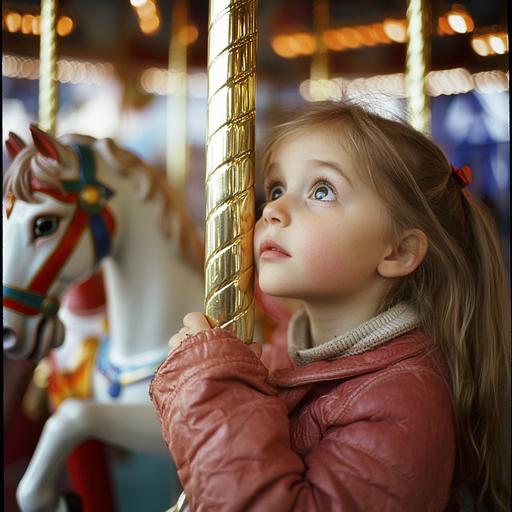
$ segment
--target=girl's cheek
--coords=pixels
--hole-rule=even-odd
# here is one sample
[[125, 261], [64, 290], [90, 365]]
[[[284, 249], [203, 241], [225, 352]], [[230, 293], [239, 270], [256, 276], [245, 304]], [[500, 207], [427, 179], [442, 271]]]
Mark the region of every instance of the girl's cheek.
[[304, 233], [304, 253], [306, 266], [311, 274], [326, 279], [334, 278], [339, 275], [344, 258], [340, 252], [339, 244], [333, 236], [332, 230], [321, 227]]
[[335, 249], [335, 240], [333, 236], [333, 230], [324, 225], [313, 225], [307, 229], [303, 229], [302, 233], [300, 237], [303, 251], [308, 254], [310, 258], [327, 259]]

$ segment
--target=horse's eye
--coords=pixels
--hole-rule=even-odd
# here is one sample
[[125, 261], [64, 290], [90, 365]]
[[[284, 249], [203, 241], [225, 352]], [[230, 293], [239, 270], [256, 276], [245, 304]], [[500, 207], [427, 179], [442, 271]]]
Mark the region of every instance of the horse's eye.
[[34, 225], [34, 237], [36, 238], [49, 235], [56, 231], [58, 227], [59, 223], [59, 218], [54, 216], [44, 216], [35, 220]]

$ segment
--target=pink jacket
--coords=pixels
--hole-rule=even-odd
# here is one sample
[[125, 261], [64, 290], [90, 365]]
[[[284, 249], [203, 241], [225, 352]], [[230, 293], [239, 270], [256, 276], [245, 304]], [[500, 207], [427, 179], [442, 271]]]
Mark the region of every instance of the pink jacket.
[[450, 394], [446, 381], [447, 370], [442, 358], [420, 331], [412, 331], [370, 351], [329, 362], [320, 360], [299, 368], [269, 372], [257, 357], [243, 344], [223, 329], [200, 332], [186, 341], [163, 362], [152, 381], [150, 392], [162, 426], [163, 437], [173, 456], [192, 511], [253, 512], [321, 511], [442, 512], [448, 500], [455, 462], [455, 444]]

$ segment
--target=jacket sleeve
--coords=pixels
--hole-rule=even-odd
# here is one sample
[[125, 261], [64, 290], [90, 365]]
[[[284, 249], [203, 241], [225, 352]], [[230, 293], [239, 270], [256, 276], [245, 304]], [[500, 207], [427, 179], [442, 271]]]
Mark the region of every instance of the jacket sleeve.
[[[291, 447], [290, 421], [284, 400], [276, 397], [266, 383], [268, 371], [260, 361], [245, 345], [225, 331], [219, 328], [199, 333], [182, 343], [159, 368], [151, 384], [150, 393], [160, 420], [164, 439], [174, 458], [182, 484], [194, 512], [218, 511], [225, 512], [308, 512], [353, 511], [360, 510], [360, 494], [366, 495], [373, 491], [390, 501], [377, 510], [414, 510], [396, 506], [402, 497], [390, 495], [386, 488], [391, 481], [391, 489], [401, 477], [390, 473], [387, 460], [376, 466], [373, 454], [363, 453], [346, 438], [346, 426], [341, 426], [342, 421], [321, 433], [315, 448], [301, 458]], [[402, 494], [402, 486], [410, 487], [408, 483], [399, 482], [395, 490]], [[367, 496], [364, 501], [380, 506]], [[353, 424], [353, 428], [357, 437], [358, 424]], [[302, 434], [314, 435], [314, 430]], [[340, 442], [346, 447], [340, 450]]]
[[298, 487], [303, 486], [304, 464], [301, 459], [290, 447], [289, 423], [286, 406], [283, 401], [275, 396], [265, 383], [268, 371], [255, 355], [241, 342], [221, 328], [199, 333], [182, 343], [159, 368], [151, 384], [150, 393], [161, 423], [164, 440], [169, 448], [176, 464], [179, 476], [193, 511], [281, 511], [292, 510]]

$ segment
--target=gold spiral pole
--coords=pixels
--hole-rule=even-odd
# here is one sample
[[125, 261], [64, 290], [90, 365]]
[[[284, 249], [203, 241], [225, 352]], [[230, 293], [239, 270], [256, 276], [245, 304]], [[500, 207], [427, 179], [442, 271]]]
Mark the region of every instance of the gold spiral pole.
[[256, 0], [210, 0], [208, 48], [208, 102], [206, 168], [205, 243], [205, 312], [211, 324], [226, 328], [246, 343], [251, 343], [253, 334], [254, 310], [254, 283], [252, 242], [255, 216], [254, 211], [254, 156], [255, 134], [256, 74], [256, 47], [257, 41]]
[[420, 131], [425, 132], [429, 131], [431, 116], [430, 107], [426, 92], [426, 86], [427, 64], [430, 59], [430, 48], [428, 43], [429, 31], [427, 30], [428, 22], [428, 13], [425, 7], [425, 0], [408, 0], [407, 16], [408, 26], [408, 38], [406, 64], [406, 80], [408, 96], [408, 120], [411, 125]]
[[40, 128], [55, 133], [58, 98], [58, 91], [56, 77], [57, 53], [57, 42], [56, 23], [58, 4], [58, 0], [41, 0], [41, 20], [40, 53], [39, 88], [39, 124]]
[[[208, 99], [206, 164], [205, 245], [205, 312], [211, 325], [217, 325], [227, 329], [248, 345], [252, 341], [254, 317], [254, 282], [252, 241], [255, 217], [254, 208], [254, 168], [256, 77], [256, 49], [257, 37], [256, 0], [210, 0], [208, 46]], [[183, 492], [177, 503], [167, 512], [183, 512], [188, 502]]]
[[[169, 182], [180, 192], [184, 192], [186, 177], [186, 172], [188, 164], [186, 129], [187, 107], [187, 49], [186, 34], [188, 15], [188, 0], [176, 0], [173, 4], [171, 24], [172, 30], [169, 52], [168, 76], [169, 88], [167, 99], [167, 177]], [[171, 82], [177, 75], [180, 79], [181, 85], [177, 91], [171, 94], [170, 89]]]

